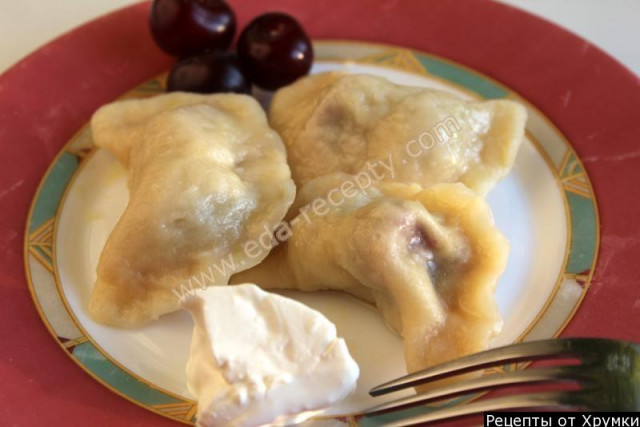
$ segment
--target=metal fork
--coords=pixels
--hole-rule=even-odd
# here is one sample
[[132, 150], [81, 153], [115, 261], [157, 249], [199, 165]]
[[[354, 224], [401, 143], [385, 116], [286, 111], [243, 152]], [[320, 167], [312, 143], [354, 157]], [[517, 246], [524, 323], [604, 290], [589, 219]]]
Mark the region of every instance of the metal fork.
[[640, 411], [640, 345], [618, 340], [583, 338], [567, 338], [521, 343], [493, 349], [454, 360], [385, 383], [370, 390], [371, 396], [377, 396], [465, 373], [502, 365], [546, 359], [578, 359], [580, 364], [533, 368], [489, 375], [442, 386], [426, 392], [392, 401], [369, 409], [364, 415], [370, 415], [449, 398], [479, 391], [494, 390], [505, 386], [560, 383], [573, 382], [580, 387], [576, 390], [551, 391], [519, 394], [493, 398], [441, 409], [429, 408], [432, 412], [406, 418], [385, 425], [404, 426], [439, 421], [490, 411], [510, 410], [530, 408], [555, 408], [600, 411]]

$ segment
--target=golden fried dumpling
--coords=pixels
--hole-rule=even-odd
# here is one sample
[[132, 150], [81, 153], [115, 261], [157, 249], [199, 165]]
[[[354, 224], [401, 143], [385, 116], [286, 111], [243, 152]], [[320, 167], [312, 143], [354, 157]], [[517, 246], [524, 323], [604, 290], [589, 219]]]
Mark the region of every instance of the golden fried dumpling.
[[182, 285], [190, 286], [192, 277], [207, 278], [207, 284], [226, 284], [231, 273], [254, 266], [266, 256], [267, 252], [249, 258], [242, 249], [242, 243], [257, 237], [267, 227], [275, 226], [282, 218], [293, 201], [295, 189], [286, 160], [285, 150], [279, 135], [269, 128], [264, 112], [256, 101], [248, 96], [231, 94], [205, 95], [174, 93], [143, 100], [128, 100], [107, 105], [94, 114], [91, 125], [95, 144], [113, 153], [128, 170], [130, 199], [126, 209], [107, 241], [101, 255], [89, 308], [93, 317], [101, 323], [124, 327], [142, 325], [180, 307], [179, 293], [173, 292]]
[[505, 268], [509, 249], [507, 241], [494, 225], [492, 214], [485, 200], [462, 184], [438, 184], [423, 190], [419, 186], [396, 183], [381, 183], [366, 190], [342, 191], [329, 191], [343, 186], [353, 177], [343, 174], [335, 174], [310, 181], [299, 193], [299, 204], [308, 203], [292, 221], [291, 238], [273, 250], [262, 264], [231, 277], [231, 283], [250, 281], [266, 288], [284, 288], [308, 291], [321, 290], [339, 290], [376, 304], [389, 325], [403, 336], [407, 369], [412, 372], [431, 365], [485, 349], [489, 340], [500, 330], [502, 323], [494, 296], [495, 284]]
[[275, 93], [268, 116], [272, 127], [280, 133], [285, 143], [294, 180], [299, 187], [314, 178], [335, 172], [356, 174], [381, 160], [390, 160], [393, 164], [393, 171], [379, 171], [382, 180], [417, 183], [425, 187], [438, 183], [462, 182], [480, 194], [486, 194], [512, 167], [515, 156], [524, 134], [526, 111], [521, 105], [509, 100], [493, 100], [481, 102], [466, 102], [451, 94], [431, 89], [398, 85], [380, 77], [333, 72], [309, 76]]

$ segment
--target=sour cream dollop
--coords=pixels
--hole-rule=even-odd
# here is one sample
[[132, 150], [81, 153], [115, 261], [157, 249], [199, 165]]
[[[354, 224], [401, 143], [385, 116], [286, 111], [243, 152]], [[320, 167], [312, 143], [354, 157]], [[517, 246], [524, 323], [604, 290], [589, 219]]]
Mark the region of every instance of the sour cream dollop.
[[269, 424], [289, 424], [303, 421], [319, 411], [345, 398], [355, 387], [359, 372], [358, 366], [349, 353], [345, 341], [337, 337], [336, 326], [320, 313], [297, 301], [264, 291], [252, 284], [227, 286], [216, 286], [197, 291], [185, 304], [195, 322], [187, 371], [189, 391], [198, 399], [197, 426], [259, 426]]

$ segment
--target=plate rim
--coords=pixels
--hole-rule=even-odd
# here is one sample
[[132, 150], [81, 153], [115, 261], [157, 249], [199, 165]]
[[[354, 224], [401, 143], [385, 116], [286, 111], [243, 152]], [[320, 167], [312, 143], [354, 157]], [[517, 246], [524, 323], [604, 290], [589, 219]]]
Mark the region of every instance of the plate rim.
[[[566, 328], [580, 308], [595, 273], [600, 250], [601, 227], [600, 212], [590, 176], [572, 144], [549, 117], [533, 104], [517, 92], [491, 77], [460, 63], [439, 55], [425, 52], [418, 49], [383, 43], [341, 39], [324, 39], [314, 39], [314, 44], [329, 44], [362, 45], [390, 50], [400, 50], [425, 56], [463, 70], [490, 82], [516, 98], [506, 97], [508, 99], [515, 99], [538, 113], [548, 127], [553, 130], [567, 148], [567, 158], [572, 154], [584, 173], [591, 196], [595, 217], [595, 245], [589, 273], [584, 289], [568, 317], [553, 336], [558, 336]], [[24, 265], [30, 294], [40, 318], [57, 343], [74, 362], [93, 378], [110, 390], [141, 407], [168, 418], [187, 424], [193, 424], [188, 420], [177, 418], [134, 399], [104, 381], [73, 355], [56, 334], [39, 302], [34, 287], [29, 261], [30, 235], [29, 229], [34, 211], [45, 182], [64, 154], [68, 152], [68, 148], [82, 132], [86, 132], [89, 125], [87, 120], [64, 144], [48, 166], [39, 183], [30, 205], [25, 229], [23, 246], [24, 250]], [[64, 307], [74, 323], [89, 341], [93, 343], [101, 354], [125, 372], [154, 389], [191, 404], [195, 406], [195, 402], [150, 383], [145, 379], [130, 371], [115, 360], [94, 341], [76, 318], [69, 306], [61, 286], [56, 267], [55, 246], [60, 213], [69, 190], [86, 161], [81, 161], [76, 167], [65, 184], [64, 191], [59, 200], [53, 220], [53, 273], [57, 291], [64, 303]], [[524, 338], [546, 313], [558, 290], [567, 266], [571, 245], [572, 217], [560, 176], [549, 156], [535, 136], [527, 131], [528, 136], [552, 172], [561, 192], [566, 215], [568, 232], [563, 263], [554, 287], [537, 316], [515, 342]], [[116, 99], [121, 99], [129, 97], [147, 83], [157, 80], [158, 75], [126, 92]], [[430, 77], [434, 77], [467, 92], [471, 90], [454, 82], [446, 80], [428, 73]], [[360, 413], [314, 418], [319, 419], [352, 418], [362, 414]], [[320, 61], [336, 61], [331, 58], [320, 58]], [[371, 65], [382, 65], [367, 63]], [[392, 69], [404, 71], [397, 68]]]

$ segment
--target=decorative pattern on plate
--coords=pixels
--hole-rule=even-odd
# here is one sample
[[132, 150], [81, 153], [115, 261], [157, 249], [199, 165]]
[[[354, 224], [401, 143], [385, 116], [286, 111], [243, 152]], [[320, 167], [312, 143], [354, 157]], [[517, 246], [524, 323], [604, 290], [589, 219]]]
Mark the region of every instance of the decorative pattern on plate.
[[[589, 288], [593, 274], [599, 245], [599, 222], [595, 196], [584, 166], [567, 140], [553, 124], [531, 104], [499, 83], [459, 64], [429, 54], [389, 46], [352, 42], [327, 41], [314, 44], [318, 59], [346, 61], [380, 66], [428, 76], [463, 90], [475, 98], [497, 98], [506, 97], [518, 100], [527, 106], [529, 114], [527, 133], [556, 175], [558, 183], [561, 187], [569, 220], [568, 248], [563, 270], [552, 293], [535, 320], [518, 340], [530, 340], [557, 336], [572, 318]], [[79, 167], [93, 149], [89, 129], [85, 126], [68, 142], [49, 168], [39, 186], [30, 210], [25, 237], [25, 265], [28, 283], [36, 307], [46, 326], [59, 344], [81, 368], [109, 389], [129, 400], [156, 413], [187, 424], [193, 424], [196, 411], [195, 403], [160, 388], [136, 376], [112, 359], [84, 333], [82, 327], [69, 312], [57, 279], [55, 259], [55, 230], [57, 215], [66, 190]], [[392, 420], [399, 413], [373, 417], [355, 415], [327, 418], [350, 425], [375, 425]], [[163, 91], [164, 79], [160, 77], [147, 81], [122, 97], [127, 98], [147, 97]], [[467, 396], [443, 404], [447, 406], [457, 404], [476, 396]], [[426, 408], [416, 408], [400, 412], [404, 416], [427, 410]], [[498, 370], [520, 369], [522, 365], [504, 366]]]

